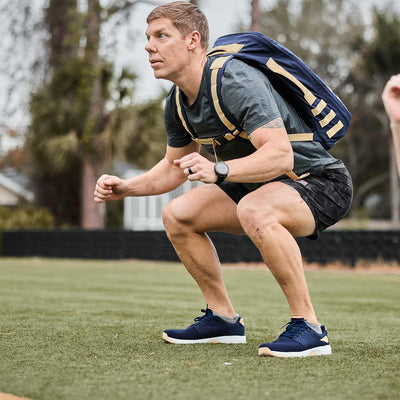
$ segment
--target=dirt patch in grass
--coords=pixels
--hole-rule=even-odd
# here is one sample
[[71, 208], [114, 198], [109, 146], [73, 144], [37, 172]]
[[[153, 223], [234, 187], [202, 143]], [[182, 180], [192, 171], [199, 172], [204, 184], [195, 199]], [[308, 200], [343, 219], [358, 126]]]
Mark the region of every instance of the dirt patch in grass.
[[31, 400], [29, 399], [24, 397], [20, 397], [5, 393], [0, 392], [0, 400]]

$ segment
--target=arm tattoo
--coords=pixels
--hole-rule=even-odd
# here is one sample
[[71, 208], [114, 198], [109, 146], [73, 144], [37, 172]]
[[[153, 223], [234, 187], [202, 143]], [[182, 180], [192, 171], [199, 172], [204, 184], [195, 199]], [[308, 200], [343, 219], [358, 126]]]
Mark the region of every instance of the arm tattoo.
[[261, 128], [266, 129], [279, 129], [284, 128], [284, 124], [282, 119], [283, 118], [279, 117], [262, 126], [261, 127]]

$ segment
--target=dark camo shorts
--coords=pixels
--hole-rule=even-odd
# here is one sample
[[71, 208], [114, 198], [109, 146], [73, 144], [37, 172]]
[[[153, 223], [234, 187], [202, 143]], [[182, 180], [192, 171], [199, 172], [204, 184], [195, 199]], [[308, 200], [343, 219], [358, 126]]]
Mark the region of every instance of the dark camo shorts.
[[[337, 222], [345, 216], [349, 210], [351, 205], [353, 194], [352, 180], [348, 171], [341, 162], [338, 162], [324, 167], [320, 167], [310, 171], [310, 175], [298, 181], [294, 181], [289, 178], [280, 179], [279, 182], [283, 182], [297, 191], [309, 207], [313, 214], [316, 225], [316, 232], [307, 238], [312, 239], [317, 239], [320, 232]], [[254, 185], [254, 189], [249, 189], [242, 183], [222, 182], [219, 186], [226, 193], [237, 203], [245, 196], [252, 191], [265, 184]]]

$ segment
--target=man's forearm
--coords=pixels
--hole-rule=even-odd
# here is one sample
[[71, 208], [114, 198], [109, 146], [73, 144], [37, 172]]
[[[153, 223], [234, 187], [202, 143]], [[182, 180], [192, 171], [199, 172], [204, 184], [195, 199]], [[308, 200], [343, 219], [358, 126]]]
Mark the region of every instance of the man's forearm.
[[186, 178], [182, 173], [181, 170], [172, 164], [165, 158], [148, 171], [138, 176], [127, 179], [126, 182], [128, 186], [127, 196], [145, 196], [156, 195], [168, 192], [176, 188], [184, 182]]
[[392, 133], [394, 146], [396, 159], [397, 168], [399, 176], [400, 178], [400, 122], [395, 121], [391, 121], [390, 125]]

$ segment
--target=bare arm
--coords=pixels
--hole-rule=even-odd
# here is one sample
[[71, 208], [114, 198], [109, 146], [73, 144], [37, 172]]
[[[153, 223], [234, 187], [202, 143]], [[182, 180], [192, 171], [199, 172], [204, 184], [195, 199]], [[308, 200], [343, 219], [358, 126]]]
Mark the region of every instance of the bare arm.
[[280, 117], [255, 130], [251, 135], [251, 142], [258, 150], [248, 156], [242, 158], [229, 161], [227, 163], [229, 167], [229, 174], [226, 181], [237, 182], [262, 182], [270, 180], [292, 170], [294, 161], [292, 148], [285, 128], [282, 120]]
[[98, 203], [123, 199], [128, 196], [146, 196], [159, 194], [168, 192], [176, 188], [186, 180], [186, 175], [178, 166], [174, 164], [174, 160], [182, 157], [189, 153], [194, 152], [198, 150], [198, 145], [194, 142], [182, 148], [173, 148], [168, 146], [165, 157], [150, 170], [138, 176], [124, 180], [116, 176], [103, 175], [97, 180], [96, 189], [94, 193], [94, 201]]
[[382, 95], [382, 99], [387, 113], [389, 117], [391, 122], [396, 124], [400, 124], [400, 74], [391, 77], [387, 83], [385, 87]]
[[385, 108], [390, 120], [391, 129], [393, 137], [394, 146], [398, 170], [399, 175], [400, 177], [400, 74], [392, 76], [387, 83], [382, 94], [382, 98]]
[[[232, 160], [226, 162], [229, 168], [229, 174], [225, 181], [236, 182], [263, 182], [272, 179], [292, 170], [293, 166], [293, 151], [285, 128], [281, 117], [276, 119], [265, 125], [255, 130], [251, 135], [251, 141], [257, 150], [248, 156]], [[189, 154], [178, 160], [176, 162], [188, 177], [189, 180], [199, 180], [206, 183], [214, 183], [217, 179], [214, 169], [214, 163], [209, 161], [197, 153]], [[188, 175], [188, 167], [195, 173]]]

